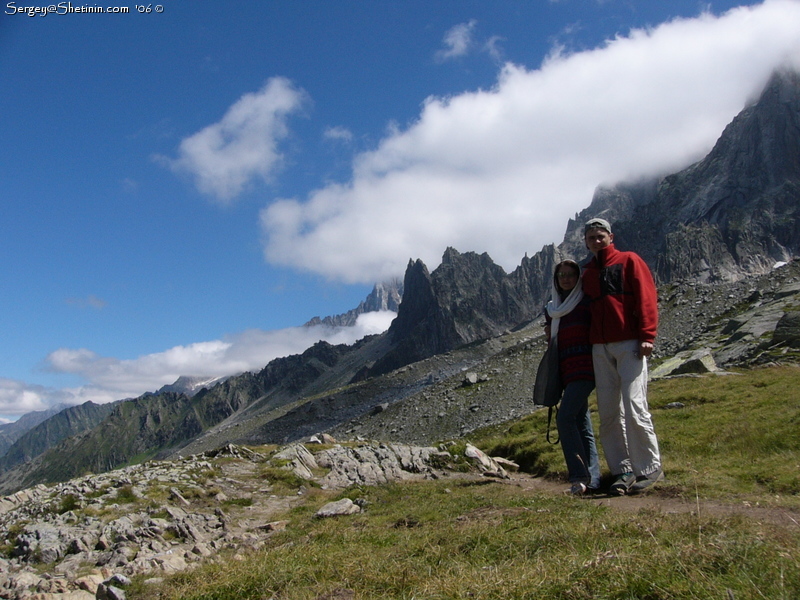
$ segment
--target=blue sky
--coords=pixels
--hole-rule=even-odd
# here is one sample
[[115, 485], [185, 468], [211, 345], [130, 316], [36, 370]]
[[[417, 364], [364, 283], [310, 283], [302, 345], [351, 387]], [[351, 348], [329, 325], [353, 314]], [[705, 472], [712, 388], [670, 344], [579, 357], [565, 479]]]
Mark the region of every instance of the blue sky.
[[[344, 312], [356, 306], [379, 280], [402, 275], [409, 258], [421, 258], [433, 270], [447, 246], [488, 253], [508, 270], [546, 244], [561, 241], [568, 217], [587, 206], [597, 185], [680, 169], [708, 152], [724, 127], [760, 89], [774, 67], [800, 65], [800, 2], [789, 0], [760, 2], [631, 0], [355, 1], [167, 2], [140, 13], [134, 4], [61, 3], [44, 16], [27, 2], [5, 2], [0, 19], [0, 194], [3, 218], [0, 222], [0, 418], [8, 419], [58, 403], [104, 402], [152, 391], [182, 375], [220, 375], [260, 368], [276, 356], [299, 352], [319, 338], [345, 343], [388, 327], [392, 314], [371, 315], [349, 331], [299, 327], [311, 318]], [[67, 12], [69, 7], [127, 7], [125, 14]]]

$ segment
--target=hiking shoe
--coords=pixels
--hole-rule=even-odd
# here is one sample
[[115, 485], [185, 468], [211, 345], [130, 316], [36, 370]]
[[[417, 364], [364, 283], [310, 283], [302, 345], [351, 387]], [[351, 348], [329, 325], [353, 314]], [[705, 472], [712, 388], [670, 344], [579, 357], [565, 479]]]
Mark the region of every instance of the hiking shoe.
[[617, 476], [610, 487], [610, 494], [621, 496], [626, 495], [637, 480], [632, 472], [626, 472]]
[[588, 489], [586, 485], [577, 481], [576, 483], [573, 483], [569, 491], [570, 494], [574, 496], [582, 496], [587, 493]]
[[646, 476], [640, 476], [636, 478], [636, 482], [630, 487], [630, 493], [637, 493], [648, 488], [657, 482], [664, 480], [665, 477], [662, 469], [661, 468]]

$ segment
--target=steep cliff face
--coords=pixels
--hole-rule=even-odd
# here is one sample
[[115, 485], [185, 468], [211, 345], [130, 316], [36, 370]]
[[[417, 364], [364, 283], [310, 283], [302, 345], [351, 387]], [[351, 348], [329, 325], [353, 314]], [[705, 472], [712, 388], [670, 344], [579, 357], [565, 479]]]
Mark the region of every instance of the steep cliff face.
[[591, 206], [570, 222], [562, 251], [584, 257], [581, 226], [589, 217], [602, 216], [612, 222], [618, 248], [635, 250], [644, 257], [661, 283], [692, 278], [701, 282], [734, 281], [746, 275], [768, 272], [777, 261], [787, 261], [800, 254], [800, 75], [794, 72], [778, 72], [773, 75], [757, 102], [746, 108], [727, 126], [712, 151], [701, 161], [680, 172], [659, 179], [597, 190]]
[[656, 263], [656, 270], [662, 279], [669, 280], [698, 276], [701, 280], [736, 279], [745, 273], [765, 273], [778, 261], [786, 261], [800, 253], [800, 114], [800, 76], [796, 73], [776, 73], [756, 104], [746, 109], [726, 128], [712, 152], [702, 161], [687, 170], [664, 179], [659, 189], [659, 203], [652, 207], [650, 221], [657, 217], [666, 224], [663, 255]]
[[395, 347], [378, 361], [370, 371], [370, 375], [377, 375], [436, 354], [449, 351], [459, 346], [494, 336], [505, 330], [524, 324], [539, 315], [550, 292], [549, 277], [543, 280], [542, 273], [551, 273], [555, 263], [554, 247], [548, 245], [532, 259], [526, 257], [515, 271], [509, 275], [486, 254], [460, 253], [451, 247], [447, 249], [439, 266], [431, 274], [420, 260], [409, 262], [404, 281], [405, 294], [397, 316], [387, 333]]

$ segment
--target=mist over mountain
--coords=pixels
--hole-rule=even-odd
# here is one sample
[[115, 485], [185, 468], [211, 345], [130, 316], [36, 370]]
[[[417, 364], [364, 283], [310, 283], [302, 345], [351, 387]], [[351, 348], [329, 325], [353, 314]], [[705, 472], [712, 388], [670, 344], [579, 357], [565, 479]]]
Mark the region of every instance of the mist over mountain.
[[[258, 444], [295, 441], [323, 431], [414, 441], [456, 435], [489, 422], [500, 422], [530, 409], [530, 385], [533, 368], [542, 349], [539, 321], [549, 295], [553, 267], [560, 258], [587, 259], [582, 227], [591, 216], [611, 220], [618, 249], [637, 251], [648, 262], [658, 281], [662, 319], [654, 359], [680, 354], [702, 338], [720, 365], [749, 364], [779, 348], [786, 359], [795, 359], [793, 330], [800, 293], [797, 258], [800, 246], [800, 74], [777, 71], [757, 100], [748, 106], [725, 128], [711, 153], [685, 170], [653, 179], [598, 187], [588, 207], [568, 222], [563, 242], [526, 257], [508, 274], [487, 255], [447, 248], [440, 265], [430, 273], [422, 260], [410, 260], [403, 280], [378, 285], [359, 307], [338, 317], [314, 318], [307, 325], [347, 326], [368, 310], [390, 310], [398, 312], [388, 331], [349, 345], [316, 344], [303, 353], [274, 360], [257, 373], [246, 373], [220, 381], [180, 381], [153, 394], [115, 404], [101, 421], [67, 437], [30, 439], [19, 463], [9, 463], [0, 477], [0, 491], [7, 492], [37, 483], [58, 481], [86, 471], [97, 472], [145, 460], [198, 453], [229, 443]], [[464, 389], [495, 378], [492, 399]], [[66, 416], [59, 412], [42, 431], [66, 430], [55, 423]], [[774, 271], [777, 262], [788, 266]]]
[[790, 260], [800, 254], [800, 77], [795, 71], [779, 71], [774, 74], [757, 101], [744, 109], [725, 129], [713, 149], [704, 159], [680, 172], [655, 179], [599, 188], [589, 207], [569, 222], [564, 242], [559, 248], [561, 255], [577, 258], [585, 257], [582, 226], [591, 217], [601, 216], [613, 223], [616, 245], [621, 249], [633, 249], [647, 261], [659, 283], [688, 279], [705, 282], [734, 281], [748, 275], [767, 273], [777, 262]]

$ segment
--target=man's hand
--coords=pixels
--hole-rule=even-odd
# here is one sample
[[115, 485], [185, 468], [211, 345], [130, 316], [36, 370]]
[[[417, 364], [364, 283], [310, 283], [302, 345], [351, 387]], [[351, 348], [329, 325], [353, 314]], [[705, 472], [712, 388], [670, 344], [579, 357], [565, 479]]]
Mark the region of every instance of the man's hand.
[[649, 342], [640, 342], [639, 349], [639, 353], [640, 357], [648, 357], [652, 354], [654, 347], [653, 343]]

